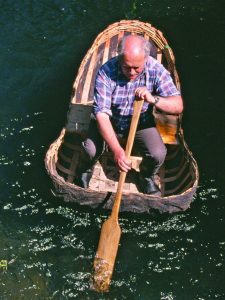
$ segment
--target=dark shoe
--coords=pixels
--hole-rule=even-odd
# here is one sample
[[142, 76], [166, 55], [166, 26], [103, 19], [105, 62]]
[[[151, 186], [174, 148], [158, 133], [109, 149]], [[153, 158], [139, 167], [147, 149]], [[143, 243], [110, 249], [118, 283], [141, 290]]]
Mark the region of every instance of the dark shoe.
[[86, 189], [87, 188], [89, 187], [89, 183], [91, 179], [92, 175], [92, 169], [88, 169], [88, 170], [82, 173], [76, 178], [74, 183], [79, 186]]
[[156, 184], [155, 184], [153, 179], [151, 176], [150, 178], [144, 177], [140, 173], [139, 177], [139, 181], [140, 187], [142, 192], [146, 194], [158, 196], [161, 196], [161, 194], [160, 190]]

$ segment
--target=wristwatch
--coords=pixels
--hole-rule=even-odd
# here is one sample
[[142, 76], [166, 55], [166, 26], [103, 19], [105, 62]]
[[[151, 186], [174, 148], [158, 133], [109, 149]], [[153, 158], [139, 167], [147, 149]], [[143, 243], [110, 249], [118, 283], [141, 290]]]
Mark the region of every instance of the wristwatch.
[[153, 96], [155, 101], [153, 104], [155, 106], [160, 100], [159, 96]]

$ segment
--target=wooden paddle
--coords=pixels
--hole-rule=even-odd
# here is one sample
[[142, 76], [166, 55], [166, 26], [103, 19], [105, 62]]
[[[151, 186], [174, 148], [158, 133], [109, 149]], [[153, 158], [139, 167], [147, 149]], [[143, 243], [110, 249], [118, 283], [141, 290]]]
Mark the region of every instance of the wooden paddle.
[[[123, 187], [127, 173], [123, 171], [121, 171], [114, 203], [112, 210], [111, 215], [103, 224], [102, 228], [99, 242], [94, 262], [94, 266], [93, 287], [96, 291], [104, 292], [108, 290], [113, 270], [116, 257], [121, 234], [121, 229], [118, 222], [118, 217], [120, 206], [122, 194]], [[144, 100], [134, 100], [134, 110], [131, 122], [131, 124], [125, 152], [126, 157], [129, 159], [133, 145], [136, 131], [140, 115]]]

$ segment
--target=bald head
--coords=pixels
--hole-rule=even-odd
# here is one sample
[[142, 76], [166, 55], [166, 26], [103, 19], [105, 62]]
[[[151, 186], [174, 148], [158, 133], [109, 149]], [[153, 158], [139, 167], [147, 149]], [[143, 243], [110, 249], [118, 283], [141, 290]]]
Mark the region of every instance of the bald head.
[[122, 56], [126, 54], [137, 55], [143, 55], [147, 58], [150, 54], [150, 43], [145, 39], [141, 36], [135, 35], [130, 35], [123, 38], [118, 47], [118, 53], [121, 57]]
[[121, 68], [123, 73], [127, 78], [128, 80], [132, 81], [136, 79], [139, 74], [143, 71], [145, 63], [146, 60], [149, 55], [150, 49], [149, 44], [143, 37], [139, 36], [137, 36], [129, 35], [123, 39], [118, 48], [120, 59]]

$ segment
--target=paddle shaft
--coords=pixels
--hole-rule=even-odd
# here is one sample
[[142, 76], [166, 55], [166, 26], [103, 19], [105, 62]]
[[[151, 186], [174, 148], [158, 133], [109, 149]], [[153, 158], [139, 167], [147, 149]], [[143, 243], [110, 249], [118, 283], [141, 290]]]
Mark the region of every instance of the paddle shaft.
[[[127, 172], [121, 172], [119, 179], [118, 185], [113, 207], [112, 209], [111, 216], [104, 222], [102, 226], [100, 238], [97, 251], [94, 262], [94, 266], [95, 272], [93, 277], [94, 279], [94, 286], [95, 290], [103, 292], [108, 290], [118, 249], [121, 233], [121, 229], [118, 222], [118, 217], [122, 195], [123, 186], [126, 178]], [[129, 133], [126, 147], [125, 152], [126, 157], [129, 159], [133, 145], [136, 131], [141, 111], [143, 104], [143, 100], [135, 100], [134, 105], [134, 109]]]
[[[126, 157], [129, 159], [133, 146], [135, 136], [138, 123], [143, 104], [144, 100], [135, 100], [134, 103], [133, 115], [132, 118], [128, 137], [125, 152]], [[112, 218], [116, 219], [118, 223], [118, 217], [120, 206], [122, 195], [123, 186], [126, 178], [127, 172], [121, 171], [119, 179], [118, 184], [117, 190], [112, 210], [111, 217]]]

